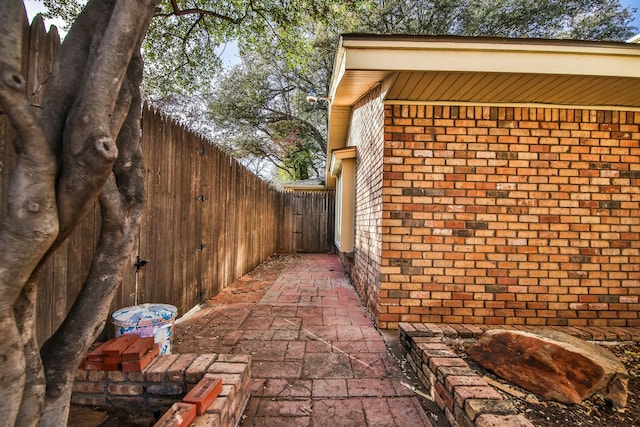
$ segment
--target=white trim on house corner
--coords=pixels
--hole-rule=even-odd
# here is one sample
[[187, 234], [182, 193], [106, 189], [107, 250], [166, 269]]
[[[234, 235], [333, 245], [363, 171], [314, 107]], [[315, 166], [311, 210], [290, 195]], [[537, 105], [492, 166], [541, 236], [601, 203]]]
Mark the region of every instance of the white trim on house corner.
[[627, 40], [625, 41], [628, 43], [640, 43], [640, 34], [638, 34]]

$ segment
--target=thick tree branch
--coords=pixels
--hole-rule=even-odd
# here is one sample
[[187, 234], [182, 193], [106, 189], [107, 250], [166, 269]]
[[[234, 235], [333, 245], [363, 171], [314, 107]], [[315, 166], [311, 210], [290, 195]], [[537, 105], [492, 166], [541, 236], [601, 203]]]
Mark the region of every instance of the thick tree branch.
[[17, 136], [14, 145], [17, 155], [16, 165], [10, 180], [8, 201], [10, 201], [5, 219], [0, 228], [0, 311], [12, 311], [15, 302], [43, 253], [49, 248], [58, 231], [54, 188], [55, 172], [55, 158], [47, 144], [41, 129], [37, 123], [26, 96], [25, 81], [15, 68], [0, 62], [0, 104], [16, 130]]
[[[103, 183], [110, 171], [117, 154], [115, 139], [130, 102], [119, 89], [126, 66], [137, 41], [145, 32], [158, 0], [150, 0], [131, 2], [125, 1], [117, 8], [115, 0], [92, 0], [87, 5], [72, 27], [59, 52], [45, 95], [41, 122], [47, 139], [59, 157], [61, 168], [58, 187], [58, 203], [60, 211], [60, 234], [56, 246], [64, 240], [92, 206]], [[97, 60], [97, 52], [110, 55], [109, 48], [119, 53], [114, 61]], [[104, 103], [111, 106], [98, 109], [92, 104]], [[116, 14], [124, 20], [117, 23]]]
[[115, 177], [113, 174], [104, 186], [100, 196], [101, 214], [102, 219], [100, 235], [88, 277], [75, 303], [61, 326], [42, 348], [41, 352], [45, 367], [46, 383], [46, 393], [45, 406], [40, 426], [59, 426], [61, 418], [66, 420], [68, 413], [68, 407], [75, 371], [83, 355], [102, 330], [109, 313], [109, 308], [122, 279], [122, 275], [135, 241], [135, 237], [142, 210], [142, 203], [126, 203], [118, 190]]
[[56, 56], [52, 72], [49, 79], [42, 104], [41, 124], [48, 142], [50, 143], [57, 155], [61, 157], [63, 136], [69, 113], [84, 86], [88, 68], [88, 64], [94, 56], [100, 39], [105, 32], [116, 0], [92, 1], [88, 3], [74, 23], [61, 46]]
[[[119, 140], [132, 137], [130, 142], [120, 143], [130, 154], [129, 158], [135, 162], [120, 169], [126, 176], [119, 176], [120, 172], [112, 174], [105, 184], [99, 197], [101, 209], [101, 231], [89, 275], [72, 308], [59, 329], [44, 345], [41, 352], [45, 366], [46, 382], [46, 396], [44, 416], [41, 421], [40, 426], [58, 426], [60, 410], [68, 410], [68, 403], [76, 367], [85, 353], [104, 327], [113, 298], [121, 282], [124, 269], [128, 264], [129, 258], [134, 242], [144, 204], [144, 197], [142, 156], [139, 152], [139, 126], [129, 126], [132, 132], [124, 132]], [[136, 108], [128, 121], [139, 123], [139, 119], [133, 116], [140, 113]], [[117, 181], [128, 185], [118, 185]]]
[[286, 113], [276, 110], [270, 110], [275, 114], [270, 118], [266, 118], [265, 122], [273, 124], [285, 121], [289, 121], [294, 122], [299, 124], [311, 134], [314, 139], [317, 143], [322, 152], [326, 152], [326, 142], [323, 136], [319, 130], [310, 122], [292, 114]]
[[63, 165], [58, 183], [58, 198], [61, 233], [65, 236], [77, 221], [79, 212], [82, 217], [92, 205], [104, 182], [110, 173], [113, 163], [117, 157], [117, 149], [115, 141], [118, 129], [111, 129], [111, 118], [124, 76], [137, 42], [145, 31], [155, 8], [156, 0], [135, 1], [119, 0], [115, 5], [104, 35], [89, 65], [83, 88], [67, 122], [68, 133], [64, 136]]
[[91, 64], [82, 94], [80, 110], [89, 115], [89, 118], [101, 120], [100, 124], [94, 126], [96, 131], [100, 130], [103, 123], [109, 123], [107, 119], [112, 112], [130, 61], [141, 37], [147, 29], [150, 16], [152, 15], [156, 2], [155, 0], [139, 0], [135, 2], [118, 0], [112, 13], [105, 33], [95, 54], [94, 60]]
[[326, 141], [321, 132], [313, 124], [308, 121], [296, 116], [291, 116], [291, 119], [299, 123], [306, 129], [309, 131], [320, 148], [322, 153], [326, 153], [327, 149], [326, 145]]
[[205, 16], [209, 16], [236, 25], [240, 24], [246, 16], [246, 13], [244, 16], [236, 18], [221, 14], [217, 12], [205, 9], [199, 8], [193, 8], [181, 9], [178, 5], [176, 0], [171, 0], [172, 12], [170, 13], [156, 13], [155, 16], [163, 17], [176, 16], [198, 15], [201, 17]]
[[142, 209], [146, 200], [144, 188], [144, 168], [141, 148], [139, 143], [140, 131], [140, 113], [142, 109], [140, 86], [143, 76], [143, 62], [139, 48], [133, 55], [127, 74], [126, 87], [131, 96], [131, 101], [126, 119], [120, 131], [117, 141], [119, 155], [113, 167], [117, 185], [120, 193], [129, 210]]

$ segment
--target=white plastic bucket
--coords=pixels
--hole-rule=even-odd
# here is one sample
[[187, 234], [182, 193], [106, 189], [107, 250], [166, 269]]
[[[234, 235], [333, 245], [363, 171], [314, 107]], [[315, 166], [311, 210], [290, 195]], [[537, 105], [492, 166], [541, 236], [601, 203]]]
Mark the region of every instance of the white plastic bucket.
[[143, 337], [153, 337], [155, 342], [159, 345], [161, 355], [171, 354], [171, 349], [174, 330], [174, 325], [177, 314], [177, 309], [174, 305], [145, 303], [140, 305], [132, 306], [123, 308], [116, 311], [112, 314], [112, 322], [115, 328], [115, 336], [118, 337], [125, 334], [133, 334]]

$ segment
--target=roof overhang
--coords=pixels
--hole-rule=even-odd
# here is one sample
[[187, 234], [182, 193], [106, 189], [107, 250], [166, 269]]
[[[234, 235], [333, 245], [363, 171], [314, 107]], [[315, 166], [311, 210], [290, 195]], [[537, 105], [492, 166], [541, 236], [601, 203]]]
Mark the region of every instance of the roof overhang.
[[[640, 108], [640, 47], [635, 43], [615, 43], [528, 39], [506, 39], [451, 37], [399, 37], [344, 35], [341, 40], [332, 77], [330, 96], [333, 106], [351, 105], [373, 86], [394, 74], [398, 76], [387, 96], [387, 100], [428, 101], [499, 102], [613, 106]], [[588, 86], [594, 88], [588, 93], [579, 89]], [[560, 92], [556, 87], [571, 85]]]
[[282, 189], [286, 191], [293, 192], [306, 192], [325, 191], [326, 189], [325, 181], [322, 179], [315, 178], [313, 179], [309, 179], [296, 181], [282, 184]]
[[354, 145], [333, 150], [332, 152], [330, 166], [329, 170], [332, 177], [338, 177], [341, 171], [342, 167], [342, 161], [346, 159], [351, 159], [356, 157], [357, 149]]
[[352, 34], [342, 36], [336, 56], [330, 90], [328, 159], [332, 150], [345, 145], [352, 106], [373, 87], [384, 82], [387, 87], [384, 102], [389, 103], [468, 103], [486, 105], [501, 105], [528, 104], [572, 107], [577, 108], [640, 109], [640, 45], [635, 43], [591, 42], [556, 40], [409, 36], [381, 36]]
[[282, 186], [283, 190], [291, 192], [309, 192], [324, 191], [327, 189], [325, 185], [297, 185], [293, 184], [291, 185], [283, 184]]

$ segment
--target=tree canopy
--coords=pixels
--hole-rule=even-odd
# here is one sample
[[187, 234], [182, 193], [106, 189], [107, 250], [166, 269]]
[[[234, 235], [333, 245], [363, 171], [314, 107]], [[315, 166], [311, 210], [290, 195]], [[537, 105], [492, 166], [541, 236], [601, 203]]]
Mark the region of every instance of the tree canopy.
[[[238, 43], [241, 53], [255, 57], [256, 52], [279, 54], [271, 60], [284, 61], [287, 66], [303, 67], [318, 58], [315, 46], [324, 43], [331, 57], [336, 46], [337, 36], [341, 33], [357, 31], [378, 34], [411, 34], [550, 38], [623, 41], [634, 34], [632, 11], [622, 6], [619, 0], [334, 0], [286, 0], [282, 2], [238, 0], [220, 2], [209, 0], [163, 0], [158, 4], [143, 47], [145, 62], [145, 88], [147, 96], [159, 97], [178, 93], [184, 95], [206, 92], [217, 79], [222, 63], [221, 57], [228, 43]], [[44, 0], [49, 16], [62, 18], [71, 24], [86, 4], [86, 0]], [[278, 51], [272, 50], [275, 42]]]
[[296, 20], [297, 26], [276, 28], [272, 38], [240, 40], [242, 62], [223, 75], [209, 97], [210, 117], [218, 131], [213, 138], [234, 156], [246, 159], [261, 159], [276, 166], [280, 170], [279, 178], [284, 181], [323, 176], [326, 153], [326, 103], [308, 104], [304, 102], [305, 96], [312, 90], [327, 94], [338, 38], [341, 33], [360, 32], [379, 34], [403, 34], [448, 35], [581, 39], [586, 40], [623, 40], [633, 35], [631, 11], [622, 7], [618, 0], [395, 0], [371, 0], [328, 4], [324, 14]]
[[[417, 0], [287, 0], [282, 2], [237, 0], [222, 2], [207, 0], [165, 0], [158, 4], [142, 50], [146, 63], [143, 85], [144, 96], [172, 115], [179, 115], [190, 127], [201, 131], [253, 170], [267, 176], [265, 164], [269, 164], [280, 182], [322, 176], [326, 142], [325, 104], [305, 105], [304, 100], [309, 91], [327, 92], [338, 35], [344, 33], [451, 35], [623, 41], [633, 35], [632, 11], [623, 7], [619, 0]], [[72, 21], [82, 8], [84, 0], [55, 1], [45, 0], [51, 14]], [[221, 59], [229, 43], [240, 50], [240, 62], [226, 70]]]
[[618, 0], [434, 0], [423, 2], [413, 2], [408, 0], [379, 1], [379, 7], [374, 8], [369, 23], [371, 31], [380, 33], [443, 34], [471, 36], [489, 36], [519, 38], [525, 37], [532, 38], [598, 40], [624, 40], [634, 34], [630, 25], [632, 18], [632, 12], [622, 6]]

